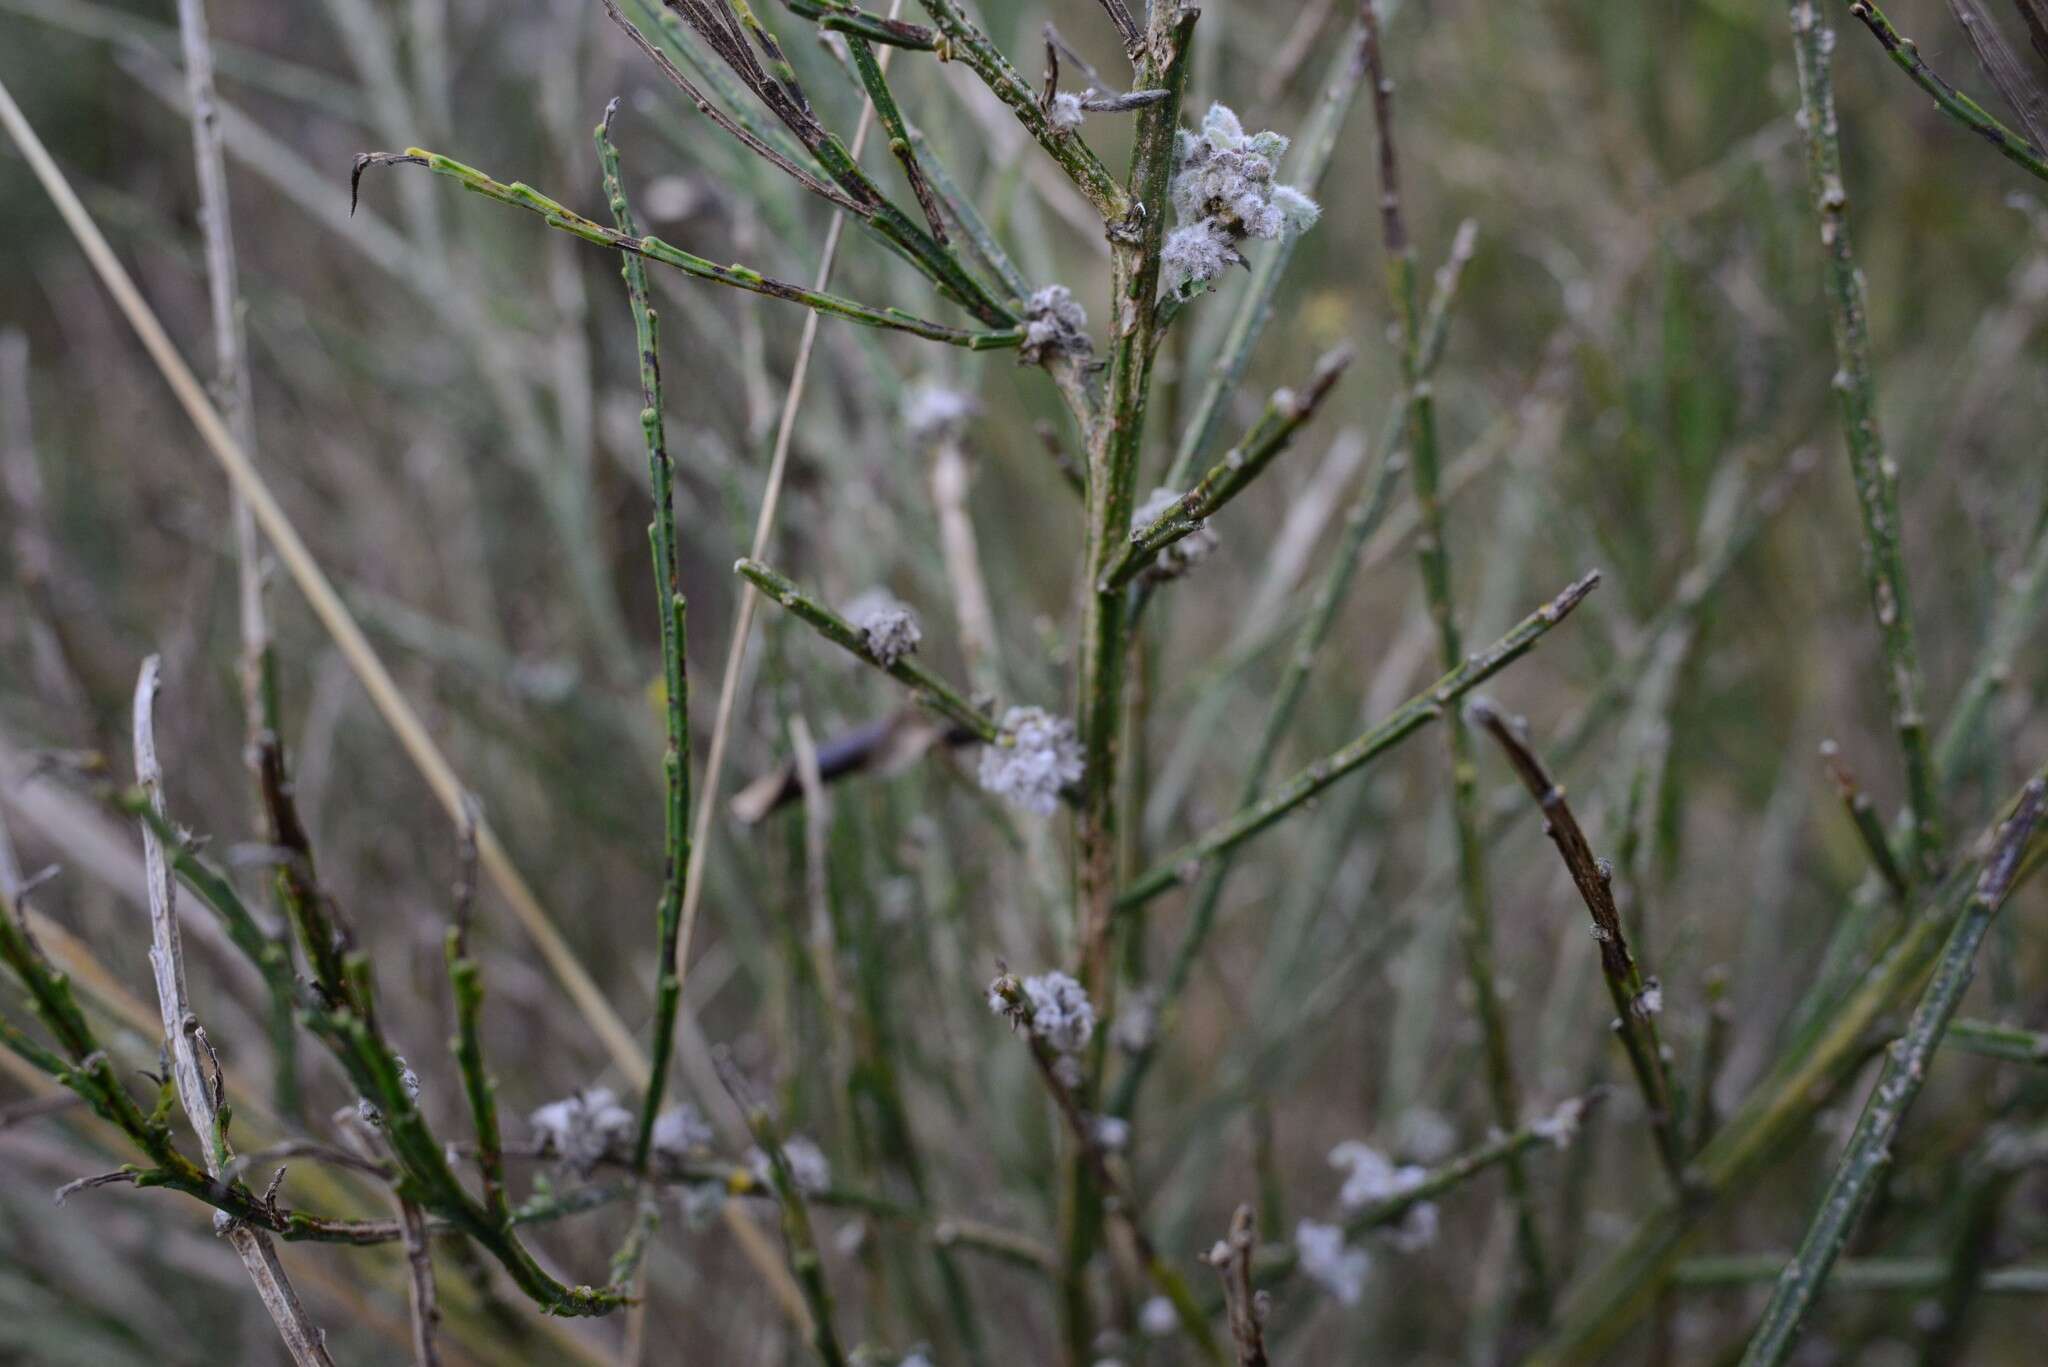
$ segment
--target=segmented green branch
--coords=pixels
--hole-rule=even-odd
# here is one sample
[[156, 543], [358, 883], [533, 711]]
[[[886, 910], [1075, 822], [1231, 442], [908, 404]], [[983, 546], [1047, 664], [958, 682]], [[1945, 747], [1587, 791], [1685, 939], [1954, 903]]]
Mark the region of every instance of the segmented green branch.
[[1336, 781], [1382, 755], [1433, 721], [1440, 720], [1457, 700], [1530, 650], [1549, 630], [1569, 615], [1600, 581], [1596, 570], [1571, 584], [1486, 649], [1472, 655], [1425, 690], [1400, 705], [1388, 718], [1340, 749], [1306, 767], [1263, 800], [1250, 805], [1133, 879], [1117, 901], [1120, 909], [1138, 905], [1179, 884], [1194, 880], [1204, 862], [1223, 854], [1278, 822]]
[[1564, 1308], [1553, 1334], [1526, 1359], [1534, 1367], [1553, 1367], [1596, 1359], [1647, 1306], [1717, 1201], [1808, 1132], [1813, 1116], [1868, 1058], [1871, 1032], [1928, 977], [1948, 935], [1973, 906], [1981, 882], [1970, 867], [1951, 871], [1939, 887], [1920, 887], [1906, 930], [1811, 1031], [1785, 1052], [1692, 1163], [1689, 1201], [1665, 1203], [1645, 1216], [1632, 1236], [1601, 1266], [1579, 1281], [1579, 1290]]
[[[674, 462], [666, 445], [659, 347], [659, 316], [652, 306], [644, 260], [631, 252], [620, 253], [621, 269], [634, 325], [642, 401], [641, 424], [647, 449], [653, 509], [649, 529], [663, 666], [665, 742], [663, 758], [665, 831], [662, 892], [657, 907], [657, 979], [649, 1080], [642, 1103], [635, 1147], [634, 1170], [644, 1175], [651, 1150], [654, 1124], [665, 1092], [680, 998], [680, 983], [675, 965], [683, 891], [692, 854], [689, 815], [691, 793], [686, 654], [686, 603], [681, 591], [674, 499]], [[636, 237], [639, 232], [620, 177], [618, 153], [609, 133], [618, 105], [614, 99], [595, 134], [607, 199], [619, 232]]]
[[355, 176], [372, 166], [403, 164], [423, 166], [486, 198], [539, 215], [547, 224], [597, 245], [635, 254], [679, 270], [690, 276], [805, 305], [821, 315], [836, 317], [865, 326], [898, 331], [971, 350], [1011, 349], [1021, 344], [1022, 330], [1012, 327], [989, 331], [967, 331], [926, 320], [893, 308], [878, 308], [771, 278], [742, 266], [720, 266], [650, 236], [638, 236], [602, 226], [520, 182], [502, 183], [479, 171], [435, 152], [414, 148], [401, 153], [365, 153], [357, 157]]
[[778, 1135], [774, 1119], [768, 1109], [751, 1095], [728, 1052], [721, 1047], [713, 1056], [721, 1080], [743, 1114], [754, 1143], [767, 1162], [791, 1267], [811, 1315], [813, 1347], [827, 1367], [845, 1367], [847, 1359], [833, 1328], [833, 1301], [824, 1276], [822, 1257], [813, 1232], [804, 1191], [798, 1183]]
[[1938, 876], [1942, 857], [1941, 829], [1922, 704], [1922, 684], [1900, 544], [1901, 531], [1896, 466], [1886, 454], [1877, 422], [1875, 389], [1869, 357], [1866, 289], [1853, 254], [1831, 77], [1832, 37], [1818, 16], [1815, 0], [1791, 0], [1790, 6], [1809, 179], [1825, 255], [1826, 289], [1838, 366], [1834, 384], [1862, 521], [1865, 578], [1883, 644], [1885, 685], [1905, 765], [1907, 799], [1912, 825], [1912, 872], [1917, 881]]
[[1023, 127], [1060, 166], [1106, 222], [1122, 220], [1131, 209], [1132, 199], [1074, 129], [1054, 125], [1031, 87], [990, 38], [966, 14], [956, 0], [920, 0], [939, 33], [935, 48], [941, 59], [962, 61], [1012, 110]]
[[1259, 419], [1245, 437], [1172, 506], [1146, 526], [1130, 532], [1129, 544], [1101, 587], [1113, 591], [1129, 583], [1167, 547], [1198, 530], [1207, 519], [1249, 487], [1292, 442], [1296, 434], [1312, 418], [1355, 354], [1346, 346], [1322, 357], [1304, 391], [1285, 389], [1275, 392]]
[[2011, 888], [2048, 792], [2048, 775], [2029, 782], [2013, 812], [2000, 831], [1970, 899], [1954, 927], [1903, 1035], [1891, 1044], [1884, 1067], [1795, 1255], [1776, 1284], [1742, 1361], [1748, 1367], [1782, 1363], [1789, 1357], [1805, 1316], [1893, 1157], [1893, 1143], [1924, 1083], [1936, 1049], [1972, 977], [1976, 951]]
[[1869, 0], [1856, 0], [1848, 6], [1850, 14], [1864, 24], [1892, 60], [1950, 118], [1991, 144], [2001, 155], [2039, 179], [2048, 180], [2048, 158], [2026, 138], [2005, 126], [1976, 102], [1932, 70], [1921, 57], [1916, 43], [1900, 35], [1880, 8]]
[[920, 703], [975, 735], [984, 743], [992, 744], [1000, 742], [1000, 729], [995, 721], [949, 684], [907, 656], [885, 662], [870, 649], [864, 633], [776, 571], [754, 560], [743, 558], [735, 563], [735, 571], [830, 641], [910, 687]]
[[812, 20], [822, 29], [860, 38], [870, 42], [926, 51], [932, 50], [938, 46], [938, 36], [930, 27], [871, 14], [844, 0], [782, 0], [793, 14]]

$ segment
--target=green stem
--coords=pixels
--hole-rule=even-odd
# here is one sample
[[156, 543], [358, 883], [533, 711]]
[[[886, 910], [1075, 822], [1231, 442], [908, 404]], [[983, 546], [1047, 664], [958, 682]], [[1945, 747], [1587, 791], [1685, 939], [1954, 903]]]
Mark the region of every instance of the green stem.
[[1917, 880], [1937, 878], [1942, 860], [1939, 816], [1922, 707], [1922, 685], [1901, 549], [1897, 467], [1886, 454], [1878, 425], [1869, 351], [1866, 288], [1853, 254], [1830, 69], [1832, 38], [1818, 17], [1814, 0], [1791, 0], [1790, 8], [1809, 178], [1826, 258], [1826, 288], [1838, 367], [1834, 385], [1862, 520], [1865, 579], [1885, 652], [1884, 681], [1905, 765], [1907, 800], [1912, 826], [1912, 871]]
[[936, 47], [939, 38], [933, 29], [908, 22], [870, 14], [843, 0], [782, 0], [792, 13], [817, 23], [820, 28], [873, 42], [929, 52]]
[[1935, 1050], [1972, 977], [1975, 953], [2011, 887], [2048, 791], [2048, 775], [2031, 781], [1999, 836], [1971, 898], [1949, 936], [1934, 973], [1921, 996], [1904, 1034], [1890, 1046], [1886, 1063], [1797, 1252], [1777, 1283], [1743, 1359], [1745, 1367], [1782, 1363], [1788, 1358], [1805, 1317], [1892, 1158], [1892, 1145], [1924, 1082]]
[[[662, 890], [657, 907], [656, 1003], [652, 1028], [649, 1081], [643, 1097], [634, 1150], [634, 1171], [644, 1176], [651, 1151], [654, 1125], [665, 1093], [681, 994], [676, 962], [683, 894], [692, 855], [689, 822], [691, 793], [686, 654], [686, 603], [681, 591], [674, 497], [674, 463], [666, 445], [660, 360], [659, 317], [652, 305], [644, 260], [631, 252], [620, 252], [621, 271], [634, 324], [642, 401], [641, 422], [647, 451], [653, 509], [649, 529], [663, 666], [665, 742], [663, 758], [665, 828]], [[637, 238], [638, 229], [620, 177], [618, 153], [609, 132], [618, 104], [614, 99], [595, 133], [607, 200], [619, 232]]]
[[1964, 1019], [1953, 1021], [1942, 1040], [1942, 1046], [1964, 1052], [2016, 1062], [2048, 1065], [2048, 1034], [1990, 1022]]
[[1822, 743], [1821, 753], [1839, 797], [1864, 847], [1872, 867], [1891, 894], [1894, 903], [1903, 903], [1909, 892], [1908, 880], [1898, 865], [1872, 799], [1862, 789], [1840, 758], [1837, 744], [1830, 740]]
[[804, 1193], [797, 1182], [767, 1108], [751, 1100], [729, 1058], [722, 1051], [715, 1057], [722, 1079], [740, 1107], [753, 1140], [767, 1160], [791, 1267], [811, 1315], [813, 1348], [827, 1367], [845, 1367], [847, 1359], [833, 1328], [833, 1301], [824, 1276], [822, 1257], [813, 1232]]
[[[1123, 725], [1123, 690], [1128, 620], [1124, 593], [1110, 586], [1110, 575], [1128, 543], [1155, 353], [1161, 250], [1164, 240], [1174, 148], [1197, 12], [1171, 0], [1154, 4], [1135, 87], [1167, 90], [1167, 98], [1143, 108], [1137, 116], [1126, 215], [1109, 216], [1113, 272], [1111, 346], [1105, 414], [1091, 434], [1087, 497], [1088, 541], [1079, 674], [1080, 728], [1085, 767], [1078, 853], [1081, 912], [1079, 941], [1081, 981], [1096, 993], [1107, 989], [1111, 922], [1116, 908], [1117, 749]], [[927, 9], [953, 8], [926, 0]]]
[[2048, 161], [2030, 141], [2005, 126], [1973, 100], [1930, 69], [1920, 57], [1917, 44], [1901, 36], [1873, 0], [1856, 0], [1847, 7], [1851, 15], [1861, 21], [1885, 50], [1890, 59], [1952, 119], [1990, 143], [2001, 155], [2039, 179], [2048, 180]]
[[1296, 434], [1312, 418], [1354, 355], [1345, 347], [1320, 359], [1306, 390], [1279, 389], [1247, 435], [1172, 506], [1144, 528], [1131, 530], [1124, 552], [1101, 587], [1110, 592], [1121, 588], [1143, 571], [1167, 547], [1200, 529], [1206, 520], [1248, 488], [1292, 442]]
[[418, 164], [494, 201], [535, 213], [551, 226], [595, 244], [655, 260], [692, 276], [803, 305], [818, 313], [866, 326], [898, 331], [970, 350], [1008, 349], [1022, 344], [1022, 330], [1013, 327], [979, 332], [953, 328], [891, 308], [878, 308], [771, 278], [742, 266], [720, 266], [649, 236], [637, 236], [603, 226], [571, 210], [521, 182], [501, 183], [480, 171], [435, 152], [414, 148], [401, 153], [362, 154], [357, 161], [356, 174], [373, 165]]
[[[1937, 1258], [1870, 1258], [1839, 1261], [1829, 1283], [1831, 1290], [1898, 1294], [1929, 1293], [1941, 1290], [1949, 1273], [1946, 1262]], [[1767, 1253], [1699, 1257], [1680, 1263], [1673, 1272], [1671, 1285], [1682, 1290], [1709, 1290], [1746, 1287], [1774, 1280], [1784, 1270], [1788, 1253]], [[1984, 1270], [1976, 1288], [1985, 1294], [2036, 1295], [2048, 1293], [2048, 1264], [2022, 1264]]]
[[1179, 884], [1193, 880], [1205, 861], [1218, 857], [1281, 820], [1342, 777], [1372, 761], [1447, 712], [1458, 699], [1530, 650], [1549, 630], [1569, 615], [1600, 581], [1597, 571], [1571, 584], [1486, 649], [1466, 659], [1424, 691], [1408, 699], [1383, 721], [1335, 752], [1311, 764], [1276, 789], [1269, 797], [1250, 805], [1151, 867], [1124, 888], [1117, 905], [1123, 908], [1138, 905]]
[[949, 684], [907, 656], [886, 662], [872, 652], [862, 631], [807, 594], [786, 577], [755, 560], [743, 558], [735, 563], [735, 571], [831, 642], [910, 687], [919, 703], [972, 733], [985, 744], [1000, 744], [1001, 731], [997, 723]]
[[1704, 1219], [1720, 1198], [1751, 1179], [1790, 1143], [1809, 1132], [1813, 1117], [1868, 1057], [1870, 1036], [1880, 1020], [1925, 981], [1947, 937], [1974, 899], [1978, 881], [1962, 870], [1951, 872], [1939, 887], [1922, 887], [1905, 931], [1810, 1033], [1794, 1042], [1693, 1162], [1693, 1201], [1665, 1203], [1645, 1216], [1635, 1232], [1602, 1267], [1583, 1279], [1552, 1334], [1527, 1360], [1531, 1367], [1553, 1367], [1597, 1359], [1648, 1305], [1684, 1250], [1703, 1232]]
[[[940, 35], [935, 49], [942, 60], [962, 60], [1004, 104], [1009, 105], [1024, 128], [1068, 175], [1101, 216], [1110, 221], [1123, 219], [1132, 207], [1132, 199], [1074, 129], [1054, 126], [1033, 90], [985, 32], [978, 28], [955, 0], [921, 0]], [[1167, 124], [1169, 134], [1178, 115], [1178, 96], [1166, 102], [1175, 106]], [[1177, 0], [1163, 0], [1154, 9], [1178, 10]], [[1141, 71], [1138, 88], [1154, 88]]]
[[905, 178], [925, 217], [933, 237], [942, 245], [947, 241], [946, 227], [933, 191], [922, 169], [905, 121], [871, 45], [865, 38], [854, 36], [846, 40], [856, 71], [889, 140], [889, 150], [902, 167]]

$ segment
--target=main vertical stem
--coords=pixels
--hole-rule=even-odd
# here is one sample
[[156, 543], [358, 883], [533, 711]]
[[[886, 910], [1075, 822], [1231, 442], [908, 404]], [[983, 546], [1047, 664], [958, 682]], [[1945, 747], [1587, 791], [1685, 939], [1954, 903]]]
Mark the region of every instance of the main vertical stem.
[[1174, 142], [1186, 79], [1189, 39], [1198, 12], [1175, 3], [1155, 4], [1134, 81], [1134, 89], [1166, 89], [1169, 96], [1139, 113], [1128, 190], [1134, 206], [1128, 215], [1105, 225], [1113, 248], [1113, 287], [1108, 405], [1103, 420], [1090, 441], [1087, 567], [1081, 642], [1079, 714], [1086, 768], [1079, 824], [1080, 929], [1079, 948], [1082, 981], [1094, 993], [1106, 988], [1110, 926], [1115, 902], [1117, 760], [1125, 663], [1125, 592], [1105, 587], [1107, 576], [1128, 543], [1155, 346], [1160, 253], [1165, 233]]
[[[1135, 67], [1133, 89], [1166, 89], [1168, 96], [1138, 113], [1127, 192], [1133, 208], [1104, 224], [1112, 247], [1111, 356], [1106, 410], [1089, 439], [1086, 560], [1077, 703], [1085, 766], [1077, 828], [1079, 899], [1076, 921], [1079, 976], [1102, 1010], [1110, 1009], [1112, 927], [1117, 883], [1117, 758], [1123, 723], [1122, 701], [1126, 650], [1126, 592], [1106, 587], [1109, 573], [1128, 545], [1158, 325], [1159, 262], [1168, 211], [1168, 192], [1192, 31], [1199, 12], [1177, 0], [1155, 0]], [[1060, 1213], [1063, 1226], [1062, 1315], [1066, 1355], [1076, 1365], [1091, 1360], [1092, 1320], [1084, 1276], [1099, 1235], [1101, 1196], [1081, 1154], [1068, 1163]]]

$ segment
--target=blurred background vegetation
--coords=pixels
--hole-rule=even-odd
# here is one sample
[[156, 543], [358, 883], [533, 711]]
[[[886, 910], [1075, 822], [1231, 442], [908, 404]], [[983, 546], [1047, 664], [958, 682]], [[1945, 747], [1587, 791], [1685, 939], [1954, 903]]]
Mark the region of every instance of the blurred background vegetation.
[[[1595, 846], [1620, 863], [1640, 954], [1662, 978], [1675, 1069], [1697, 1077], [1712, 983], [1725, 984], [1724, 1110], [1759, 1076], [1785, 1031], [1865, 858], [1815, 752], [1825, 737], [1888, 812], [1902, 797], [1831, 390], [1833, 360], [1783, 6], [1772, 0], [1403, 5], [1391, 32], [1410, 220], [1426, 268], [1477, 221], [1437, 395], [1454, 492], [1449, 535], [1468, 642], [1485, 643], [1589, 566], [1605, 583], [1565, 628], [1490, 689], [1544, 743], [1610, 680], [1626, 684], [1568, 760], [1559, 758]], [[260, 464], [588, 966], [631, 1027], [650, 1007], [662, 813], [654, 601], [646, 572], [646, 467], [627, 309], [611, 256], [411, 170], [373, 174], [349, 214], [351, 158], [422, 144], [605, 219], [589, 129], [615, 94], [616, 138], [650, 232], [778, 277], [809, 281], [828, 225], [826, 208], [713, 133], [587, 0], [210, 3], [250, 337]], [[173, 811], [222, 851], [253, 838], [236, 680], [233, 547], [222, 480], [21, 162], [0, 154], [0, 324], [26, 339], [1, 407], [12, 454], [0, 503], [0, 800], [24, 868], [65, 867], [37, 899], [120, 985], [146, 992], [146, 940], [133, 832], [88, 803], [28, 780], [35, 751], [100, 750], [125, 773], [127, 698], [139, 658], [166, 655], [160, 712]], [[1427, 739], [1251, 846], [1230, 888], [1220, 930], [1149, 1086], [1133, 1146], [1135, 1185], [1176, 1256], [1207, 1248], [1264, 1171], [1277, 1177], [1288, 1227], [1335, 1201], [1326, 1152], [1345, 1137], [1423, 1157], [1448, 1124], [1455, 1148], [1484, 1137], [1476, 1035], [1449, 936], [1454, 901], [1442, 746]], [[1982, 649], [1999, 592], [2038, 537], [2048, 486], [2048, 213], [2034, 184], [1945, 120], [1834, 5], [1836, 68], [1853, 226], [1868, 279], [1882, 421], [1903, 485], [1903, 525], [1932, 716], [1938, 726]], [[1023, 972], [1060, 961], [1069, 912], [1066, 879], [1028, 819], [978, 792], [970, 759], [940, 753], [892, 777], [835, 786], [826, 866], [857, 1016], [886, 1036], [930, 1207], [1052, 1240], [1059, 1138], [1024, 1056], [981, 1002], [999, 958]], [[1218, 552], [1159, 606], [1140, 680], [1148, 783], [1134, 856], [1162, 853], [1226, 813], [1342, 509], [1381, 454], [1375, 447], [1399, 377], [1389, 340], [1369, 111], [1356, 109], [1222, 437], [1349, 342], [1360, 350], [1323, 412], [1281, 468], [1220, 521]], [[925, 659], [963, 678], [930, 487], [927, 450], [906, 436], [904, 403], [914, 385], [974, 394], [971, 498], [1010, 697], [1068, 711], [1078, 510], [1038, 430], [1074, 449], [1054, 394], [1006, 353], [954, 352], [826, 321], [805, 395], [770, 560], [835, 603], [883, 583], [925, 615]], [[51, 1209], [50, 1192], [126, 1156], [77, 1110], [0, 1130], [0, 1358], [51, 1363], [270, 1361], [278, 1354], [230, 1254], [195, 1205], [114, 1190]], [[444, 1133], [465, 1133], [441, 963], [456, 835], [288, 584], [272, 594], [297, 789], [328, 883], [374, 952], [390, 1014]], [[210, 355], [173, 5], [0, 0], [0, 68], [187, 354]], [[810, 926], [800, 805], [743, 826], [721, 814], [688, 1010], [705, 1038], [728, 1042], [849, 1184], [901, 1193], [905, 1151], [837, 1050], [807, 949]], [[797, 308], [657, 272], [701, 761], [738, 581], [803, 320]], [[1622, 1075], [1581, 911], [1525, 804], [1492, 849], [1498, 942], [1514, 1044], [1533, 1106]], [[1288, 1361], [1457, 1361], [1483, 1354], [1509, 1261], [1494, 1176], [1443, 1200], [1443, 1234], [1415, 1253], [1381, 1248], [1361, 1307], [1281, 1297]], [[959, 69], [901, 52], [892, 76], [908, 113], [1004, 237], [1027, 277], [1071, 285], [1100, 332], [1108, 258], [1080, 201]], [[1284, 767], [1328, 751], [1428, 681], [1434, 648], [1406, 538], [1404, 487], [1311, 681]], [[1236, 107], [1249, 129], [1301, 127], [1349, 20], [1348, 4], [1206, 0], [1188, 108]], [[721, 1225], [670, 1221], [650, 1259], [650, 1339], [659, 1361], [782, 1362], [803, 1352]], [[591, 1083], [622, 1084], [496, 899], [486, 895], [478, 935], [500, 1095], [515, 1132], [529, 1109]], [[1852, 1253], [1943, 1251], [1958, 1155], [1988, 1117], [2047, 1104], [2010, 1063], [1949, 1056], [1908, 1126], [1898, 1170]], [[790, 755], [792, 722], [824, 738], [890, 712], [901, 695], [776, 612], [759, 622], [725, 792]], [[1567, 1270], [1593, 1267], [1656, 1193], [1634, 1095], [1616, 1095], [1585, 1142], [1536, 1160], [1546, 1217]], [[852, 1341], [943, 1341], [949, 1331], [915, 1288], [930, 1275], [881, 1217], [825, 1218], [829, 1262]], [[403, 1350], [400, 1256], [299, 1246], [286, 1251], [342, 1361], [392, 1360]], [[2048, 750], [2038, 631], [2014, 658], [1944, 815], [1972, 832]], [[1797, 1240], [1839, 1131], [1816, 1125], [1747, 1197], [1716, 1217], [1699, 1252], [1779, 1251]], [[450, 1291], [451, 1351], [477, 1361], [605, 1360], [620, 1330], [610, 1321], [563, 1328]], [[1968, 1012], [2048, 1029], [2040, 932], [2048, 901], [2023, 893], [1990, 941]], [[998, 1362], [1052, 1361], [1052, 1297], [1029, 1271], [963, 1263]], [[231, 1064], [259, 1094], [270, 1071], [261, 992], [232, 961], [194, 944], [195, 991]], [[1191, 305], [1167, 353], [1147, 480], [1162, 469], [1243, 275]], [[1107, 71], [1118, 56], [1092, 0], [983, 0], [980, 11], [1023, 69], [1047, 20]], [[1672, 1361], [1711, 1362], [1752, 1322], [1757, 1289], [1676, 1291], [1659, 1312]], [[1836, 1291], [1814, 1337], [1866, 1362], [1911, 1351], [1916, 1298]], [[2024, 1361], [2037, 1349], [2040, 1301], [1989, 1297], [1973, 1312], [1970, 1362]], [[828, 124], [850, 130], [859, 96], [799, 22], [766, 5]], [[1900, 0], [1891, 17], [1949, 78], [1982, 82], [1946, 5]], [[623, 1207], [535, 1237], [570, 1280], [595, 1280], [626, 1219]], [[926, 287], [850, 234], [835, 289], [921, 311]], [[1684, 634], [1665, 606], [1733, 528], [1755, 533]], [[1998, 1223], [1996, 1257], [2048, 1244], [2048, 1184], [2024, 1180]], [[1179, 897], [1155, 903], [1145, 925], [1154, 971], [1179, 935]], [[1171, 1364], [1182, 1346], [1132, 1333], [1103, 1356]], [[316, 1129], [348, 1088], [307, 1054]], [[1106, 115], [1086, 133], [1113, 167], [1128, 135]], [[715, 1114], [723, 1102], [686, 1073], [683, 1089]], [[1481, 751], [1483, 792], [1511, 777]]]

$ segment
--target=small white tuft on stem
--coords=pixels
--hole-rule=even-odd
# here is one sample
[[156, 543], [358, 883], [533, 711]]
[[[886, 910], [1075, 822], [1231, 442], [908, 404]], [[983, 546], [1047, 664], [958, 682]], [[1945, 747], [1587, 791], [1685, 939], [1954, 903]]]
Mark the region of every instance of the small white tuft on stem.
[[[1154, 581], [1162, 581], [1180, 577], [1213, 552], [1218, 544], [1218, 535], [1204, 521], [1196, 524], [1195, 530], [1163, 548], [1144, 571], [1145, 578]], [[1153, 490], [1134, 512], [1131, 537], [1136, 540], [1141, 532], [1160, 518], [1171, 513], [1184, 497], [1182, 493], [1163, 487]]]
[[[805, 1193], [817, 1193], [829, 1187], [831, 1178], [829, 1161], [820, 1147], [808, 1137], [798, 1135], [782, 1140], [781, 1149], [797, 1187]], [[757, 1179], [765, 1184], [771, 1182], [771, 1165], [766, 1154], [757, 1147], [747, 1150], [746, 1164]]]
[[1163, 1295], [1149, 1298], [1140, 1310], [1139, 1327], [1148, 1338], [1161, 1338], [1171, 1336], [1180, 1329], [1179, 1313], [1170, 1300]]
[[599, 1086], [544, 1105], [530, 1114], [529, 1121], [546, 1150], [577, 1174], [587, 1173], [615, 1147], [631, 1142], [635, 1124], [634, 1115], [619, 1103], [613, 1090]]
[[1036, 706], [1012, 706], [1004, 715], [999, 742], [982, 747], [977, 779], [983, 789], [1044, 817], [1056, 811], [1061, 790], [1083, 778], [1083, 757], [1073, 724], [1064, 717], [1055, 717]]
[[908, 433], [921, 443], [957, 437], [968, 422], [979, 412], [980, 405], [975, 396], [928, 379], [907, 388], [901, 411], [902, 420]]
[[1529, 1130], [1561, 1150], [1567, 1148], [1576, 1137], [1587, 1105], [1586, 1098], [1574, 1097], [1565, 1101], [1547, 1116], [1528, 1122]]
[[1347, 1244], [1342, 1226], [1303, 1219], [1297, 1226], [1295, 1241], [1300, 1270], [1345, 1306], [1355, 1304], [1361, 1297], [1371, 1261], [1367, 1251]]
[[[394, 1061], [400, 1069], [400, 1082], [410, 1099], [417, 1100], [421, 1092], [421, 1082], [417, 1074], [408, 1066], [403, 1056], [394, 1056]], [[373, 1128], [381, 1128], [383, 1124], [383, 1113], [366, 1098], [359, 1097], [356, 1104], [358, 1118], [365, 1124]]]
[[651, 1137], [652, 1147], [657, 1154], [676, 1159], [710, 1147], [714, 1138], [712, 1129], [698, 1109], [689, 1103], [682, 1103], [664, 1111], [656, 1118]]
[[914, 611], [887, 591], [878, 587], [862, 593], [846, 606], [844, 615], [862, 634], [864, 644], [871, 655], [885, 668], [914, 653], [922, 638], [921, 624]]
[[1096, 1019], [1093, 1005], [1081, 984], [1065, 973], [1054, 971], [1024, 979], [1022, 989], [1031, 1006], [1031, 1029], [1060, 1054], [1075, 1054], [1085, 1048], [1093, 1036]]
[[1308, 230], [1320, 216], [1320, 206], [1302, 190], [1274, 182], [1278, 164], [1288, 148], [1288, 138], [1269, 130], [1248, 137], [1235, 113], [1222, 104], [1211, 104], [1199, 133], [1183, 130], [1177, 135], [1175, 165], [1168, 193], [1181, 224], [1168, 237], [1162, 257], [1162, 274], [1168, 291], [1183, 296], [1242, 260], [1236, 245], [1246, 238], [1272, 240]]
[[1042, 364], [1063, 355], [1084, 359], [1093, 353], [1093, 343], [1086, 331], [1088, 314], [1066, 286], [1054, 284], [1045, 287], [1032, 294], [1025, 311], [1025, 337], [1020, 349], [1020, 359], [1026, 364]]

